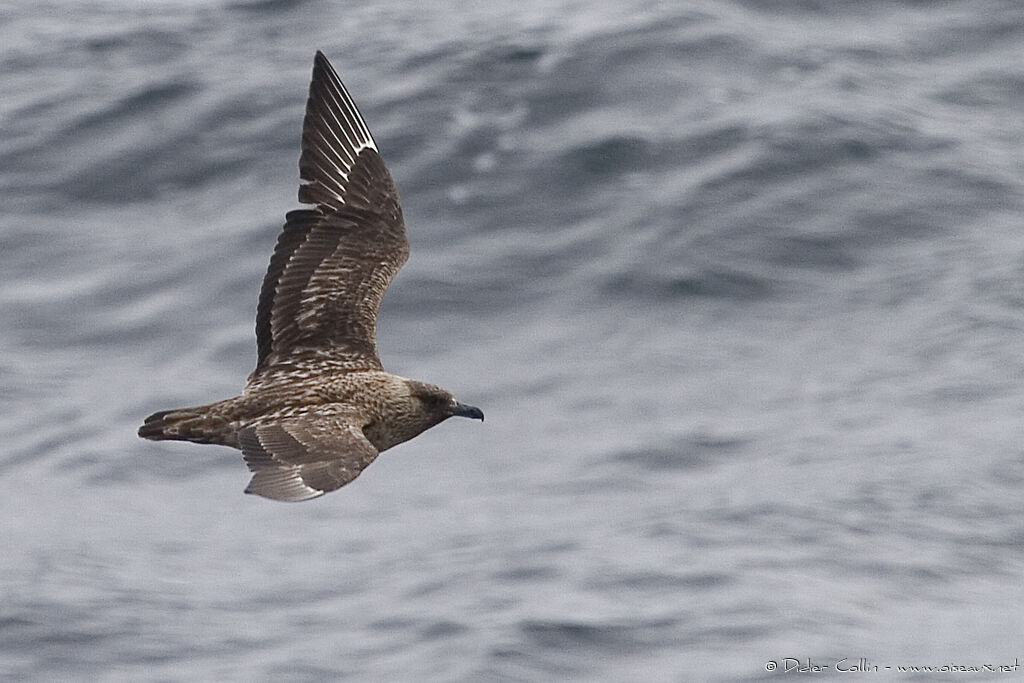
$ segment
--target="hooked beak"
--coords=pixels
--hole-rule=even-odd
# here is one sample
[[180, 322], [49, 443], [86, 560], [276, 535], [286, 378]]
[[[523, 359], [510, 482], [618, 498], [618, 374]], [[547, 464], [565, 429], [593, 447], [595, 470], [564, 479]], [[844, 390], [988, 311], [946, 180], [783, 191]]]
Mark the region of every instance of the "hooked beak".
[[484, 414], [479, 408], [461, 403], [456, 403], [453, 413], [453, 416], [457, 416], [475, 419], [484, 420]]

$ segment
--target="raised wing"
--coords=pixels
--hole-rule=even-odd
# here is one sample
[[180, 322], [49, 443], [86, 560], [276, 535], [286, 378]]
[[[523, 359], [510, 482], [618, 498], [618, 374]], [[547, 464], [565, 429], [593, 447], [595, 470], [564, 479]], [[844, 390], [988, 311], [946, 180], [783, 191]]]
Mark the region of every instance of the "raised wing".
[[288, 361], [294, 355], [310, 351], [340, 361], [350, 368], [381, 368], [376, 348], [376, 318], [386, 289], [408, 256], [409, 247], [396, 188], [359, 111], [323, 53], [317, 52], [303, 126], [300, 176], [299, 201], [316, 207], [289, 212], [263, 283], [258, 306], [256, 324], [258, 359], [255, 375], [270, 366]]
[[337, 489], [355, 479], [377, 456], [377, 451], [364, 435], [356, 423], [342, 416], [324, 416], [311, 415], [278, 423], [246, 428], [239, 431], [239, 443], [247, 464], [254, 473], [246, 492], [277, 500], [288, 501], [304, 501]]

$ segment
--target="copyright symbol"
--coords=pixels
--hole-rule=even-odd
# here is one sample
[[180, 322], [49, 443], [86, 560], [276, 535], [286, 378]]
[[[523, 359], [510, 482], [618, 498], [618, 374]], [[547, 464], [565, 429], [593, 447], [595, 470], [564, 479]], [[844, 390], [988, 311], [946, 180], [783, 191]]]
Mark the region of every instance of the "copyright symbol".
[[765, 665], [765, 669], [770, 672], [771, 671], [775, 671], [777, 668], [777, 662], [773, 661], [769, 660], [771, 661], [767, 661]]

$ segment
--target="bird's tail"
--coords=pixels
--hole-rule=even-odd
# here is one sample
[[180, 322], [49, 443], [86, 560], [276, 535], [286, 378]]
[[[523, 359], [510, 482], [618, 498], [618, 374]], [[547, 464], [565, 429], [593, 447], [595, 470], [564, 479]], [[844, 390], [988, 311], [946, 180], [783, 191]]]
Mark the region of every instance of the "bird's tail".
[[201, 406], [160, 411], [148, 416], [138, 431], [138, 435], [143, 438], [156, 441], [163, 440], [178, 440], [209, 444], [235, 445], [237, 441], [236, 431], [227, 415], [215, 409], [221, 404], [213, 404]]

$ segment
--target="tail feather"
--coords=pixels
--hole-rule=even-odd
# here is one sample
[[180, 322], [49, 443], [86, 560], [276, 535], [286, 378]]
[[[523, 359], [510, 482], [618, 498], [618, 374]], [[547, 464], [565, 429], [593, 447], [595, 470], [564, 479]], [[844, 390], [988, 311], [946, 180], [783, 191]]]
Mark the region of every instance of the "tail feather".
[[138, 435], [142, 438], [153, 440], [163, 440], [170, 437], [164, 435], [165, 421], [165, 417], [176, 411], [170, 410], [159, 411], [147, 417], [138, 431]]
[[237, 434], [227, 417], [209, 409], [213, 406], [194, 407], [159, 411], [146, 418], [138, 433], [141, 438], [157, 441], [162, 440], [180, 440], [198, 443], [232, 445], [237, 444]]

